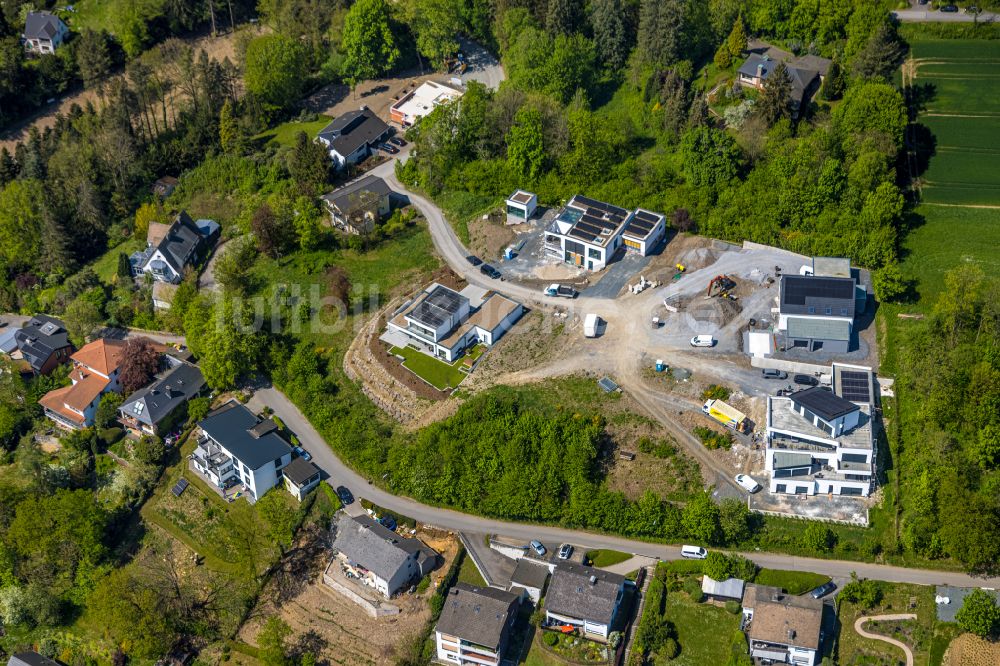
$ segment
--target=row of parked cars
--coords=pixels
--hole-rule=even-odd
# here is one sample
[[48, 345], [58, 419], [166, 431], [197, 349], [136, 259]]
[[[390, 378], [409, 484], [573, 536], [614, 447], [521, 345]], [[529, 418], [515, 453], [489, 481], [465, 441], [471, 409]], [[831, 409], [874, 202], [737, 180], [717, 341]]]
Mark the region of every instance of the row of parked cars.
[[[794, 374], [792, 381], [796, 384], [806, 386], [818, 386], [819, 380], [814, 376], [802, 374]], [[789, 376], [787, 372], [776, 369], [762, 369], [762, 378], [768, 379], [786, 380]]]
[[483, 260], [474, 255], [470, 255], [465, 258], [473, 267], [479, 267], [481, 273], [493, 279], [499, 279], [503, 280], [502, 273], [497, 269], [491, 265], [483, 262]]
[[378, 144], [377, 148], [382, 151], [392, 155], [400, 153], [399, 148], [405, 147], [407, 143], [405, 140], [397, 136], [390, 136], [385, 142]]

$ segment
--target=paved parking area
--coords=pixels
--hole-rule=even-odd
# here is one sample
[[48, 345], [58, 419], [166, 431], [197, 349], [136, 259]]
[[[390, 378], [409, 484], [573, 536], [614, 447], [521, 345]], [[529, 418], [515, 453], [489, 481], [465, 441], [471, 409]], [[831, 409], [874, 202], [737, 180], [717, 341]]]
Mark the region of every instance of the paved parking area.
[[628, 282], [637, 282], [640, 271], [648, 265], [652, 257], [630, 253], [626, 253], [622, 258], [610, 264], [599, 281], [582, 292], [583, 296], [593, 298], [614, 299]]

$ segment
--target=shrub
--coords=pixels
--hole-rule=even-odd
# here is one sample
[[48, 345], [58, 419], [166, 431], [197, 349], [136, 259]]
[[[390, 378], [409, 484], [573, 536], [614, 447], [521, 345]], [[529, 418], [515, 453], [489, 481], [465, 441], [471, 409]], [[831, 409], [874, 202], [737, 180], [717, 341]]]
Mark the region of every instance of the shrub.
[[700, 603], [703, 599], [704, 596], [702, 590], [701, 582], [696, 578], [691, 577], [684, 581], [683, 586], [684, 591], [690, 596], [693, 601]]
[[543, 633], [543, 640], [546, 645], [553, 647], [558, 643], [559, 637], [557, 633], [551, 631], [547, 631]]
[[419, 582], [416, 587], [416, 593], [421, 594], [429, 588], [431, 580], [429, 574], [422, 578]]
[[722, 448], [727, 450], [731, 448], [732, 442], [732, 437], [730, 433], [718, 433], [709, 428], [701, 426], [696, 426], [692, 431], [701, 441], [705, 447], [712, 450]]
[[836, 535], [827, 525], [816, 522], [811, 522], [806, 528], [801, 538], [801, 544], [805, 547], [815, 551], [826, 552], [830, 550], [836, 545], [837, 539]]
[[874, 608], [879, 602], [882, 596], [882, 592], [880, 587], [877, 582], [868, 579], [860, 580], [852, 573], [852, 581], [846, 584], [841, 591], [840, 598], [849, 602], [857, 605], [864, 609]]
[[741, 612], [741, 603], [734, 600], [730, 600], [725, 602], [725, 609], [730, 613], [735, 615]]
[[711, 384], [702, 392], [701, 397], [702, 400], [714, 399], [723, 400], [728, 400], [732, 392], [727, 387], [715, 384]]
[[110, 446], [120, 440], [124, 435], [124, 429], [117, 427], [109, 427], [111, 428], [106, 428], [100, 431], [99, 437], [105, 448]]
[[678, 642], [673, 638], [668, 638], [660, 649], [658, 653], [670, 660], [674, 659], [678, 656], [680, 649]]

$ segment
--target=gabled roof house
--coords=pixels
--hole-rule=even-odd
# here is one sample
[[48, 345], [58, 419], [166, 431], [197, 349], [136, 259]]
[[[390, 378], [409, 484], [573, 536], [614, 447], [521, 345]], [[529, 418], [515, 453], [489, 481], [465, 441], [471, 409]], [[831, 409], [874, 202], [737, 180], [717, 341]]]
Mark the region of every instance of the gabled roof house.
[[65, 23], [57, 16], [47, 11], [28, 11], [25, 21], [25, 28], [23, 34], [25, 49], [30, 52], [40, 54], [52, 54], [64, 42], [69, 30]]
[[218, 226], [198, 225], [187, 213], [182, 211], [169, 226], [158, 224], [150, 226], [147, 236], [147, 248], [143, 251], [134, 253], [129, 257], [133, 275], [150, 274], [155, 280], [175, 284], [182, 281], [186, 269], [195, 266], [207, 253], [211, 245], [218, 236]]
[[62, 428], [78, 429], [92, 426], [97, 407], [103, 394], [121, 391], [118, 377], [120, 364], [125, 343], [119, 340], [99, 339], [83, 347], [71, 356], [75, 366], [70, 374], [72, 385], [50, 391], [39, 399], [39, 403], [44, 409], [44, 414]]
[[786, 594], [779, 588], [751, 584], [746, 587], [743, 598], [743, 629], [749, 641], [750, 654], [753, 658], [771, 663], [788, 663], [803, 666], [813, 666], [819, 662], [820, 654], [823, 601], [808, 595], [795, 596]]
[[377, 222], [389, 214], [391, 207], [392, 191], [383, 179], [373, 175], [366, 175], [320, 197], [331, 217], [331, 225], [352, 234], [365, 234], [373, 231]]
[[554, 569], [544, 602], [546, 620], [550, 623], [568, 624], [582, 629], [583, 635], [589, 638], [606, 639], [614, 627], [627, 584], [634, 585], [622, 575], [574, 563], [567, 562], [558, 564]]
[[19, 354], [35, 374], [46, 375], [58, 365], [69, 359], [73, 347], [69, 340], [65, 325], [62, 321], [44, 314], [36, 314], [14, 334], [17, 352], [11, 352], [12, 358]]
[[389, 599], [411, 581], [421, 578], [432, 571], [437, 565], [437, 553], [415, 538], [405, 538], [390, 530], [368, 516], [351, 517], [343, 514], [338, 522], [336, 535], [333, 546], [341, 565], [362, 583], [373, 588]]
[[136, 434], [162, 435], [175, 425], [175, 417], [182, 412], [181, 408], [191, 399], [204, 391], [206, 384], [201, 372], [197, 367], [186, 362], [173, 360], [167, 357], [172, 366], [148, 386], [128, 396], [119, 408], [119, 421], [127, 428]]
[[350, 164], [361, 162], [372, 154], [373, 148], [387, 139], [391, 132], [390, 127], [366, 106], [358, 110], [348, 112], [336, 118], [319, 132], [317, 140], [326, 147], [331, 158], [338, 169]]
[[463, 583], [456, 583], [448, 592], [435, 630], [436, 658], [443, 663], [496, 665], [501, 662], [507, 647], [512, 628], [517, 619], [520, 597], [516, 594], [491, 587], [476, 587]]

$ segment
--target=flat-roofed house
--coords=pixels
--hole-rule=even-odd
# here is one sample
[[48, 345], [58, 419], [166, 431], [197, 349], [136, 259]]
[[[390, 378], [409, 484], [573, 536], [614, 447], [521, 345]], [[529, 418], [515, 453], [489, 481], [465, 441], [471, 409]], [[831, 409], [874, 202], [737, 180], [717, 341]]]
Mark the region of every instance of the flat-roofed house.
[[519, 224], [527, 221], [533, 216], [537, 208], [537, 195], [524, 190], [518, 189], [506, 199], [507, 224]]
[[544, 602], [547, 622], [572, 625], [581, 629], [584, 636], [593, 639], [607, 639], [617, 619], [626, 586], [631, 584], [624, 576], [603, 570], [568, 562], [558, 564], [554, 569]]
[[773, 663], [788, 663], [803, 666], [814, 666], [818, 663], [820, 654], [823, 602], [809, 595], [795, 596], [786, 594], [779, 588], [751, 584], [746, 587], [743, 599], [743, 629], [747, 636], [751, 657]]
[[665, 237], [666, 229], [665, 215], [639, 208], [634, 213], [628, 224], [624, 227], [622, 235], [623, 243], [627, 250], [645, 256], [655, 249], [661, 240]]
[[75, 364], [70, 374], [72, 385], [50, 391], [39, 399], [39, 403], [44, 409], [45, 415], [59, 426], [69, 429], [78, 429], [93, 426], [97, 407], [103, 395], [110, 392], [120, 392], [119, 369], [125, 343], [119, 340], [99, 339], [83, 347], [70, 357]]
[[390, 120], [404, 127], [409, 127], [441, 105], [459, 98], [464, 94], [462, 90], [442, 83], [428, 80], [412, 91], [403, 96], [390, 107]]
[[520, 598], [517, 594], [494, 588], [472, 586], [460, 582], [453, 586], [446, 597], [435, 631], [436, 656], [438, 661], [445, 663], [494, 666], [501, 663], [508, 645], [511, 632], [517, 618]]
[[782, 275], [779, 284], [779, 314], [778, 329], [783, 332], [787, 348], [802, 348], [814, 351], [822, 349], [827, 352], [843, 353], [849, 350], [857, 304], [856, 283], [854, 277], [840, 277], [813, 275]]
[[337, 524], [337, 531], [333, 545], [337, 558], [344, 569], [362, 583], [371, 587], [387, 598], [391, 598], [403, 587], [431, 572], [438, 564], [438, 554], [416, 538], [404, 538], [366, 515], [352, 517], [342, 514]]

